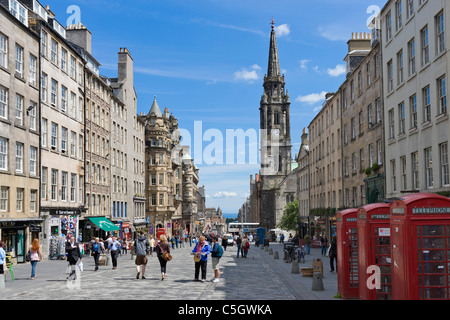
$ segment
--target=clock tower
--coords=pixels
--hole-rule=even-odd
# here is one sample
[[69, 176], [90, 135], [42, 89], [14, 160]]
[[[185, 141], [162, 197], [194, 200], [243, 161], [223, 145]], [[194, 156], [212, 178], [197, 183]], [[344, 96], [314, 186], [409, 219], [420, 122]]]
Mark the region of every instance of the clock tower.
[[289, 95], [285, 87], [284, 75], [281, 74], [274, 23], [272, 19], [272, 28], [270, 38], [268, 69], [267, 73], [264, 78], [264, 92], [261, 99], [260, 106], [260, 127], [261, 131], [260, 152], [260, 159], [261, 163], [259, 195], [260, 199], [260, 220], [261, 226], [268, 228], [274, 228], [277, 222], [276, 211], [277, 211], [276, 204], [277, 190], [282, 182], [290, 175], [292, 162], [291, 153], [290, 118], [290, 100]]

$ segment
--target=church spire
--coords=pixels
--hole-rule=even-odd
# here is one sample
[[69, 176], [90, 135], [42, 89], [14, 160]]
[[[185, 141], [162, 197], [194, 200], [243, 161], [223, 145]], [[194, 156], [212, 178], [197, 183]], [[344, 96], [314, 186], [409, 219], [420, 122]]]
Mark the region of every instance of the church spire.
[[277, 46], [276, 35], [274, 26], [275, 24], [274, 20], [272, 18], [271, 29], [272, 27], [271, 34], [270, 43], [268, 68], [267, 77], [276, 77], [281, 76]]

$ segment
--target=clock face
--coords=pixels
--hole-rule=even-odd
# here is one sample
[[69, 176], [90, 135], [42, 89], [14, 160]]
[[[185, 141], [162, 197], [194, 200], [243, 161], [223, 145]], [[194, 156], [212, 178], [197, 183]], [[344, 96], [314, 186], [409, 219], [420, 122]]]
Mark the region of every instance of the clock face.
[[279, 129], [275, 129], [273, 130], [272, 131], [273, 135], [278, 136], [280, 135], [280, 130]]

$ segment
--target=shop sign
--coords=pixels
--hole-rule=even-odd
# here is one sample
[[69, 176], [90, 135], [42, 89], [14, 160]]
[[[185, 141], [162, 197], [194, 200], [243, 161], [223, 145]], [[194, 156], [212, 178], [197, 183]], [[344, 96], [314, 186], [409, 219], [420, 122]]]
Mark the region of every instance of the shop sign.
[[405, 209], [403, 208], [392, 208], [392, 214], [399, 214], [404, 215], [405, 213]]

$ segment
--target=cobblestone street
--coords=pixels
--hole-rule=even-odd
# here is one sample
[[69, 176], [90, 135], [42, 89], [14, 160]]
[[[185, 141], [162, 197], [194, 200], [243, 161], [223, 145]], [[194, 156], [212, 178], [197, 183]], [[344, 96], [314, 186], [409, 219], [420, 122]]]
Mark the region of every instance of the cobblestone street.
[[[16, 266], [14, 270], [16, 279], [13, 283], [9, 274], [7, 274], [6, 289], [0, 291], [0, 299], [15, 300], [29, 299], [38, 300], [109, 300], [114, 297], [127, 300], [266, 300], [331, 300], [336, 295], [337, 289], [336, 274], [328, 271], [328, 258], [324, 259], [324, 291], [311, 291], [312, 278], [291, 273], [291, 265], [282, 261], [282, 245], [273, 243], [269, 245], [274, 251], [279, 251], [280, 260], [276, 260], [267, 251], [252, 245], [247, 258], [236, 258], [236, 247], [228, 247], [221, 261], [221, 279], [219, 283], [212, 283], [213, 273], [210, 260], [208, 261], [207, 282], [194, 282], [194, 263], [190, 254], [192, 248], [186, 247], [172, 250], [173, 260], [168, 263], [166, 280], [161, 281], [159, 262], [155, 256], [149, 258], [144, 279], [136, 280], [136, 269], [129, 253], [118, 258], [118, 268], [113, 271], [111, 266], [101, 266], [95, 273], [93, 258], [87, 257], [83, 258], [84, 270], [81, 274], [80, 286], [71, 288], [66, 280], [67, 263], [63, 261], [48, 261], [39, 263], [37, 267], [37, 276], [35, 280], [29, 280], [29, 274], [32, 267], [28, 264]], [[301, 263], [299, 267], [311, 267], [312, 259], [320, 257], [320, 249], [312, 249], [311, 255], [307, 256], [305, 264]]]

